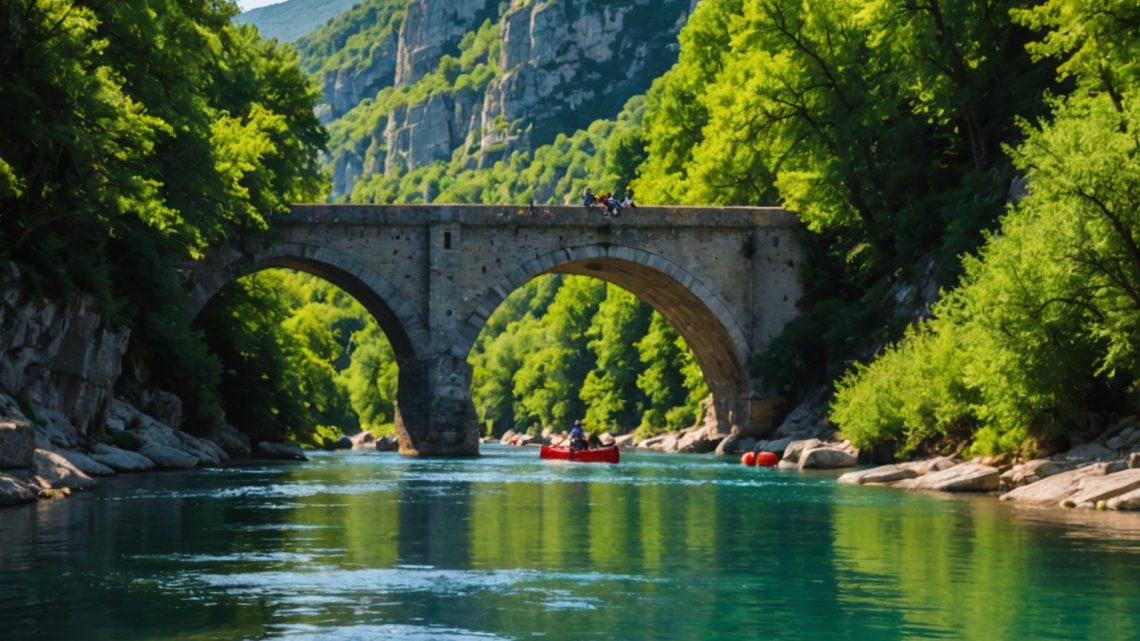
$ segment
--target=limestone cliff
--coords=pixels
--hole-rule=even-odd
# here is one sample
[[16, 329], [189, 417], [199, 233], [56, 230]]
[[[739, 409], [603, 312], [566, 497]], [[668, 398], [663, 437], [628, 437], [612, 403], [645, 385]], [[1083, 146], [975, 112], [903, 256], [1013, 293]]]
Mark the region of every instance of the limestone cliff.
[[73, 296], [59, 303], [30, 299], [10, 290], [0, 301], [0, 349], [5, 356], [0, 362], [0, 388], [38, 407], [59, 412], [83, 434], [103, 424], [129, 336], [129, 330], [109, 325], [100, 314], [96, 301], [91, 296]]
[[[374, 172], [395, 172], [453, 159], [466, 167], [486, 166], [516, 150], [526, 150], [550, 142], [558, 133], [571, 133], [599, 119], [614, 117], [629, 98], [642, 92], [677, 59], [677, 36], [696, 0], [542, 0], [508, 3], [491, 0], [407, 0], [400, 13], [398, 33], [384, 36], [370, 48], [367, 56], [321, 75], [325, 103], [321, 112], [333, 131], [330, 151], [335, 197], [350, 193], [357, 181]], [[473, 33], [494, 37], [494, 44], [481, 49], [473, 41]], [[320, 37], [334, 43], [339, 38], [329, 33]], [[394, 0], [372, 0], [391, 8]], [[390, 78], [390, 88], [379, 86]], [[368, 2], [353, 11], [365, 11]]]

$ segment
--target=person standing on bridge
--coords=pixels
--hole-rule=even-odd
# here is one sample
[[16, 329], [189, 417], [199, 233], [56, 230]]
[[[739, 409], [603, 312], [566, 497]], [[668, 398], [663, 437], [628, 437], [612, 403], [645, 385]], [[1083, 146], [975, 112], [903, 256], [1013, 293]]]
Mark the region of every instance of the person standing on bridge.
[[595, 204], [597, 200], [595, 196], [589, 187], [585, 187], [582, 193], [583, 206], [589, 209]]

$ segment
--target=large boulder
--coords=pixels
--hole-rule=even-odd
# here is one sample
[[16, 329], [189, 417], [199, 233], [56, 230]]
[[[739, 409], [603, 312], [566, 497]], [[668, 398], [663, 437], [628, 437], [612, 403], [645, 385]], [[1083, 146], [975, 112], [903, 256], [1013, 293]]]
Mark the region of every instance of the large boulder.
[[376, 438], [370, 431], [366, 430], [357, 434], [349, 436], [350, 442], [350, 449], [375, 449], [376, 445]]
[[818, 447], [799, 452], [798, 465], [799, 470], [810, 469], [834, 469], [848, 467], [854, 467], [857, 463], [857, 457], [845, 450], [831, 447]]
[[781, 459], [782, 464], [786, 462], [789, 467], [798, 467], [799, 460], [801, 453], [811, 449], [822, 447], [826, 445], [823, 441], [815, 438], [790, 441], [785, 447], [784, 453]]
[[1096, 443], [1089, 443], [1074, 448], [1066, 452], [1060, 453], [1050, 457], [1051, 460], [1072, 465], [1084, 465], [1092, 462], [1113, 460], [1119, 457], [1119, 453]]
[[1126, 469], [1126, 470], [1102, 476], [1091, 476], [1080, 479], [1077, 484], [1078, 490], [1072, 495], [1061, 501], [1061, 507], [1095, 507], [1099, 501], [1104, 501], [1123, 495], [1140, 488], [1140, 469]]
[[33, 408], [36, 418], [36, 431], [41, 440], [47, 442], [54, 449], [75, 449], [80, 447], [81, 439], [79, 432], [61, 412], [34, 404]]
[[155, 469], [156, 465], [152, 460], [136, 452], [122, 449], [102, 443], [98, 443], [92, 446], [90, 457], [97, 462], [104, 465], [118, 472], [142, 472]]
[[257, 449], [260, 455], [265, 458], [287, 460], [308, 460], [302, 449], [298, 445], [275, 443], [266, 441], [262, 441], [257, 444]]
[[23, 415], [14, 399], [6, 395], [0, 394], [0, 469], [23, 468], [31, 467], [34, 462], [35, 440], [35, 429], [31, 422]]
[[74, 466], [66, 459], [56, 453], [41, 449], [37, 449], [34, 454], [35, 466], [35, 476], [44, 489], [54, 489], [67, 488], [71, 490], [85, 490], [95, 487], [96, 483], [92, 478]]
[[978, 463], [970, 462], [920, 476], [910, 481], [907, 485], [908, 489], [917, 490], [928, 490], [950, 492], [986, 492], [998, 490], [999, 485], [1000, 469]]
[[147, 442], [140, 448], [139, 453], [152, 461], [159, 469], [188, 469], [197, 467], [200, 461], [197, 456], [176, 448], [151, 442]]
[[1067, 470], [1073, 467], [1072, 463], [1047, 459], [1035, 459], [1023, 463], [1017, 464], [1002, 474], [1000, 478], [1000, 489], [1007, 491], [1033, 483]]
[[398, 451], [398, 439], [393, 435], [384, 435], [377, 439], [376, 440], [376, 450], [380, 452], [393, 452]]
[[78, 469], [90, 476], [112, 476], [116, 473], [113, 469], [93, 459], [85, 453], [72, 450], [52, 450], [57, 454], [64, 458]]
[[1001, 500], [1046, 506], [1056, 506], [1079, 491], [1078, 481], [1087, 477], [1103, 476], [1107, 473], [1108, 463], [1093, 463], [1053, 475], [1037, 482], [1017, 488], [1000, 496]]
[[886, 484], [916, 478], [919, 474], [917, 466], [907, 463], [902, 463], [875, 467], [870, 469], [848, 472], [838, 477], [837, 482], [848, 484]]
[[34, 489], [18, 479], [0, 472], [0, 506], [3, 506], [34, 502], [37, 498]]
[[229, 423], [221, 423], [215, 429], [212, 438], [213, 442], [219, 446], [232, 457], [248, 457], [252, 451], [252, 447], [249, 437], [242, 433]]

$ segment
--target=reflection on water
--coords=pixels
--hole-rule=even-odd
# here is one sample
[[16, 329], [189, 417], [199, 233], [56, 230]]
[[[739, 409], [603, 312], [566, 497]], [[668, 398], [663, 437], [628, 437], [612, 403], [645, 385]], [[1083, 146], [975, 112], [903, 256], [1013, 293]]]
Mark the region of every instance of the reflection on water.
[[444, 639], [702, 639], [1133, 639], [1140, 619], [1132, 605], [1140, 595], [1140, 519], [1138, 515], [1026, 510], [987, 498], [950, 500], [875, 488], [837, 486], [831, 477], [743, 467], [705, 457], [630, 455], [618, 467], [539, 462], [536, 450], [491, 447], [477, 460], [412, 460], [379, 453], [320, 455], [311, 462], [114, 478], [93, 494], [0, 512], [0, 625], [5, 639], [254, 640]]

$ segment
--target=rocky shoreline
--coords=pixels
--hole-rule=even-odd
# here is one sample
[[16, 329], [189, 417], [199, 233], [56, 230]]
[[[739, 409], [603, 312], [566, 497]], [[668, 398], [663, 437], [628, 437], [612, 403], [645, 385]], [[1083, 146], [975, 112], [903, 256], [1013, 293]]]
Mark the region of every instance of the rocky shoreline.
[[97, 485], [96, 478], [155, 470], [185, 469], [223, 464], [233, 459], [253, 456], [271, 459], [307, 460], [304, 453], [298, 446], [266, 442], [251, 444], [247, 437], [228, 424], [220, 424], [211, 438], [200, 438], [171, 427], [167, 421], [180, 422], [180, 403], [171, 394], [166, 399], [167, 422], [149, 415], [118, 399], [111, 400], [104, 431], [106, 439], [96, 440], [84, 435], [56, 410], [40, 406], [29, 406], [25, 412], [11, 396], [0, 394], [0, 507], [68, 496], [74, 491], [89, 490]]
[[[847, 472], [837, 477], [837, 483], [890, 487], [902, 490], [993, 495], [1004, 501], [1044, 508], [1140, 511], [1140, 416], [1131, 416], [1117, 422], [1091, 441], [1066, 451], [1027, 461], [1016, 461], [1009, 457], [984, 457], [967, 460], [947, 456], [867, 467]], [[688, 429], [638, 440], [631, 434], [616, 436], [603, 432], [598, 445], [669, 452], [714, 453], [723, 457], [770, 451], [780, 457], [778, 468], [801, 470], [833, 470], [861, 466], [861, 452], [847, 441], [836, 440], [834, 430], [827, 421], [823, 404], [810, 402], [793, 411], [767, 441], [718, 432], [713, 419]], [[509, 431], [498, 441], [511, 445], [568, 445], [568, 433], [547, 429], [537, 436]]]

